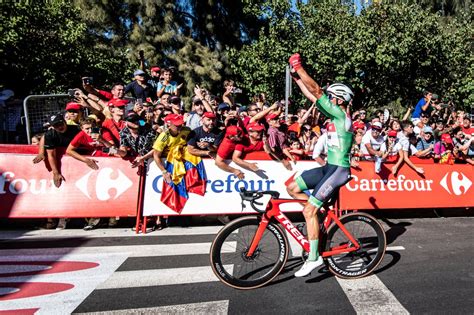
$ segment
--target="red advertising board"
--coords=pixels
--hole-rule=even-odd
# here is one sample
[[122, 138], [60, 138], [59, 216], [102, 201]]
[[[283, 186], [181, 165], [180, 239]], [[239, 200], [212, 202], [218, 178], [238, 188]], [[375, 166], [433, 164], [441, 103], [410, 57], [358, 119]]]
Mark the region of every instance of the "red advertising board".
[[451, 208], [474, 207], [474, 166], [463, 164], [448, 165], [434, 164], [423, 164], [424, 175], [418, 174], [407, 165], [403, 165], [397, 175], [393, 175], [389, 169], [394, 164], [385, 164], [380, 174], [374, 173], [374, 164], [370, 162], [364, 162], [359, 169], [351, 169], [353, 179], [341, 189], [340, 198], [340, 209], [376, 209], [429, 208]]
[[6, 153], [0, 153], [0, 217], [16, 218], [67, 217], [88, 217], [135, 216], [137, 210], [139, 179], [136, 169], [132, 169], [129, 162], [116, 158], [94, 158], [98, 161], [99, 169], [93, 170], [83, 163], [68, 156], [61, 157], [61, 169], [65, 180], [59, 188], [54, 187], [52, 174], [46, 167], [44, 163], [33, 165], [32, 160], [35, 155]]

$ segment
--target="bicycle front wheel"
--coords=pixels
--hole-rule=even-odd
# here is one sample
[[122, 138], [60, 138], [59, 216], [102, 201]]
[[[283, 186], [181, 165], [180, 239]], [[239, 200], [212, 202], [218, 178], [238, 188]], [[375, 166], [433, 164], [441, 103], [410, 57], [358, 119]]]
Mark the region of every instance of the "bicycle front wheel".
[[[382, 226], [374, 217], [365, 213], [351, 213], [341, 217], [339, 220], [360, 246], [358, 250], [351, 252], [338, 254], [327, 257], [326, 263], [331, 272], [341, 278], [359, 278], [369, 275], [380, 263], [384, 256], [386, 248], [386, 236]], [[329, 251], [335, 249], [343, 247], [353, 247], [353, 245], [337, 224], [333, 223], [328, 230], [325, 251]]]
[[210, 261], [213, 271], [220, 280], [231, 287], [239, 289], [253, 289], [263, 286], [273, 280], [282, 270], [287, 260], [289, 251], [288, 241], [285, 234], [279, 226], [273, 223], [269, 223], [262, 236], [257, 248], [251, 257], [247, 257], [247, 254], [260, 222], [259, 218], [255, 216], [247, 216], [233, 221], [224, 227], [217, 235], [211, 246], [210, 255]]

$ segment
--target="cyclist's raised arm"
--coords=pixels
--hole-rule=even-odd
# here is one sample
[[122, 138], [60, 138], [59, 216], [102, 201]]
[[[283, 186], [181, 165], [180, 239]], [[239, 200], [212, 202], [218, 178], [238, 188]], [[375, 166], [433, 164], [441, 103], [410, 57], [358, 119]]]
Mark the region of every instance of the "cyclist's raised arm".
[[310, 93], [317, 99], [318, 99], [324, 94], [322, 89], [319, 85], [315, 80], [311, 78], [302, 66], [301, 57], [298, 53], [292, 55], [289, 59], [290, 66], [296, 71], [302, 82], [308, 91]]

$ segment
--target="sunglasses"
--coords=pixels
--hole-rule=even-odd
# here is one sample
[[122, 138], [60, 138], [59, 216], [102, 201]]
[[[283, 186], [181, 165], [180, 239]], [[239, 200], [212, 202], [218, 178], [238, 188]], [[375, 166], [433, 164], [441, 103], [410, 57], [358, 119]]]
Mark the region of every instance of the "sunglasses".
[[80, 111], [76, 110], [69, 110], [66, 112], [73, 113], [77, 113]]

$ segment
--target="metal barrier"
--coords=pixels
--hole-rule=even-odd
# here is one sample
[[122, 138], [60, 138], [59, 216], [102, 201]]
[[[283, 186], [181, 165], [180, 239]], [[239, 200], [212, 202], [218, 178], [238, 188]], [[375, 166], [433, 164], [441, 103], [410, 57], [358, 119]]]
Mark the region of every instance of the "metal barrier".
[[72, 99], [68, 94], [54, 94], [52, 95], [31, 95], [25, 98], [23, 102], [23, 106], [25, 118], [26, 130], [28, 144], [31, 144], [31, 138], [34, 134], [44, 132], [44, 124], [47, 120], [49, 116], [64, 110], [66, 103]]

